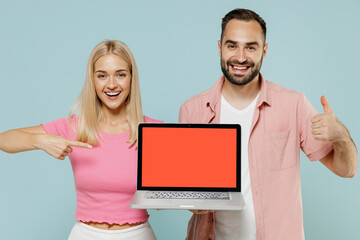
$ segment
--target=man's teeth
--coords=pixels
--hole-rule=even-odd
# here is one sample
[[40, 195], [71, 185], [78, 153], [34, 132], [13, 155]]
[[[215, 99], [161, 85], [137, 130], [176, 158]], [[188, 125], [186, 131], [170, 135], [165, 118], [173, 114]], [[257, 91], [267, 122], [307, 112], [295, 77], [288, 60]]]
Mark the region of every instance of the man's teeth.
[[120, 94], [120, 92], [106, 92], [105, 94], [109, 96], [116, 96]]
[[233, 65], [233, 68], [239, 70], [246, 70], [248, 67], [247, 66], [241, 67]]

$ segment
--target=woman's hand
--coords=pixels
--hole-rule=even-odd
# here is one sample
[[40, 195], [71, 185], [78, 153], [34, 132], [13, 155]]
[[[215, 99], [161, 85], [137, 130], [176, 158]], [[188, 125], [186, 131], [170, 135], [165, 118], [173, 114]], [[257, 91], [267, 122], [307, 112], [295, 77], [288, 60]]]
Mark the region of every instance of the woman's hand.
[[73, 151], [72, 147], [80, 147], [90, 149], [92, 148], [92, 146], [86, 143], [85, 143], [78, 141], [73, 141], [66, 139], [63, 137], [58, 135], [50, 134], [40, 134], [42, 135], [38, 135], [38, 148], [44, 151], [50, 155], [60, 160], [64, 160], [66, 156], [72, 152]]
[[64, 160], [67, 155], [72, 152], [72, 147], [93, 148], [89, 144], [77, 141], [71, 141], [60, 136], [46, 133], [42, 126], [33, 126], [35, 127], [30, 127], [10, 130], [2, 133], [0, 133], [0, 150], [9, 153], [15, 153], [33, 150], [40, 149], [44, 151], [50, 155], [60, 160]]

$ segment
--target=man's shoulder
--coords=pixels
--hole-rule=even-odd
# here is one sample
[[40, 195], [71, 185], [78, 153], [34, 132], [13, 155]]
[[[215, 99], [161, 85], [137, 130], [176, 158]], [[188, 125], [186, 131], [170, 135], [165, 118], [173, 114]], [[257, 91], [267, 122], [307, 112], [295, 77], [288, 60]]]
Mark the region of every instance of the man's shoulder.
[[191, 97], [184, 102], [182, 103], [182, 107], [185, 107], [191, 105], [191, 106], [196, 105], [201, 105], [205, 104], [209, 101], [211, 92], [211, 88], [208, 89], [202, 92]]
[[179, 115], [179, 122], [198, 122], [196, 123], [204, 122], [208, 123], [213, 117], [213, 111], [211, 108], [209, 103], [210, 103], [212, 95], [212, 89], [208, 89], [190, 98], [183, 103], [180, 108]]

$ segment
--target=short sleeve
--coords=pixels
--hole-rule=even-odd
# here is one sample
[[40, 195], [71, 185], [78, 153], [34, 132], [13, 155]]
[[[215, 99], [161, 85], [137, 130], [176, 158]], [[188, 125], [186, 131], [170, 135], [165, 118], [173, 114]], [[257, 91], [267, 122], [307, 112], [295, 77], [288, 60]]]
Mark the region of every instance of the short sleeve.
[[62, 118], [60, 119], [54, 120], [50, 122], [42, 124], [41, 125], [48, 134], [54, 134], [59, 135], [67, 139], [70, 139], [70, 131], [72, 131], [68, 118]]
[[149, 118], [150, 117], [144, 116], [145, 122], [148, 123], [163, 123], [163, 121]]
[[188, 115], [184, 105], [183, 103], [180, 107], [178, 119], [179, 124], [180, 123], [187, 123], [190, 122], [186, 119], [188, 119]]
[[329, 152], [333, 150], [332, 144], [331, 142], [319, 141], [314, 138], [312, 134], [311, 121], [312, 117], [319, 113], [316, 110], [307, 99], [303, 94], [299, 101], [298, 115], [299, 119], [300, 127], [300, 146], [302, 150], [311, 161], [316, 161], [321, 159], [326, 156]]

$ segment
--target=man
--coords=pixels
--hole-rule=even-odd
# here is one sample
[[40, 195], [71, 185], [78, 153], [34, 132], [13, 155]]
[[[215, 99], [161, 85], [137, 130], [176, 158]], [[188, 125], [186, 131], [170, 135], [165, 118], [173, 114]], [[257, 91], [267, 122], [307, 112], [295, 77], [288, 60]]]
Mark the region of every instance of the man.
[[319, 115], [302, 93], [287, 89], [265, 80], [259, 72], [268, 47], [266, 43], [266, 25], [263, 19], [253, 11], [242, 9], [235, 9], [227, 14], [222, 21], [222, 32], [218, 47], [223, 75], [212, 88], [187, 100], [180, 108], [179, 122], [210, 123], [239, 123], [242, 127], [242, 160], [241, 175], [242, 191], [247, 209], [242, 211], [195, 211], [189, 223], [187, 240], [215, 239], [278, 240], [304, 240], [300, 178], [300, 148], [312, 162], [319, 160], [334, 173], [342, 177], [354, 177], [357, 170], [357, 149], [345, 126], [339, 122], [324, 96], [320, 98], [325, 112]]

